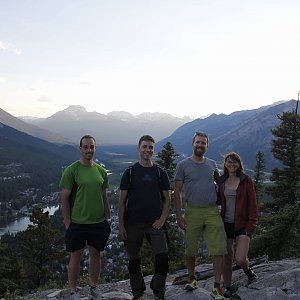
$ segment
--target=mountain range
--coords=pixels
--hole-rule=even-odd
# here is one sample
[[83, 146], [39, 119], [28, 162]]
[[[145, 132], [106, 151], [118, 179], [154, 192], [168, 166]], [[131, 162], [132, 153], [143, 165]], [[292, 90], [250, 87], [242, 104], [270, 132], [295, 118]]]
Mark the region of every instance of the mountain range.
[[[176, 152], [183, 157], [190, 155], [192, 151], [191, 142], [193, 134], [197, 131], [205, 131], [209, 136], [210, 140], [207, 155], [222, 165], [223, 155], [231, 151], [237, 151], [241, 156], [247, 169], [254, 169], [256, 162], [256, 155], [259, 150], [265, 153], [266, 170], [269, 171], [279, 164], [273, 157], [269, 147], [273, 137], [271, 131], [279, 123], [278, 114], [295, 109], [296, 100], [289, 100], [276, 103], [256, 109], [239, 111], [227, 115], [223, 114], [213, 114], [205, 118], [200, 118], [193, 120], [176, 118], [167, 114], [153, 113], [144, 113], [136, 117], [126, 112], [115, 112], [105, 115], [94, 112], [87, 112], [83, 106], [71, 106], [45, 119], [30, 120], [31, 124], [13, 116], [3, 110], [0, 110], [0, 122], [18, 130], [57, 144], [64, 144], [73, 143], [77, 145], [81, 136], [87, 133], [94, 135], [104, 156], [109, 153], [121, 154], [137, 158], [136, 144], [139, 137], [143, 134], [151, 134], [157, 139], [156, 152], [160, 151], [166, 142], [171, 142]], [[109, 154], [106, 159], [109, 163]], [[21, 143], [18, 148], [23, 148]]]
[[94, 136], [99, 144], [113, 145], [136, 144], [139, 137], [145, 134], [151, 134], [158, 140], [162, 139], [172, 133], [175, 129], [192, 120], [188, 117], [178, 118], [166, 113], [145, 113], [135, 116], [127, 112], [121, 111], [114, 111], [107, 114], [103, 114], [96, 112], [87, 112], [84, 107], [77, 105], [72, 105], [66, 109], [58, 112], [47, 118], [32, 119], [26, 118], [22, 118], [26, 123], [30, 123], [48, 131], [65, 137], [77, 144], [82, 135], [89, 133]]
[[222, 164], [224, 154], [233, 151], [238, 152], [242, 157], [245, 167], [249, 169], [254, 169], [256, 162], [256, 155], [258, 151], [262, 151], [265, 155], [266, 165], [266, 170], [270, 170], [280, 164], [273, 157], [270, 148], [271, 140], [274, 138], [270, 130], [276, 127], [279, 123], [278, 115], [284, 112], [293, 110], [296, 106], [296, 100], [281, 102], [251, 110], [246, 110], [234, 112], [228, 115], [222, 114], [219, 115], [213, 114], [204, 119], [198, 119], [183, 125], [176, 130], [169, 136], [161, 140], [157, 145], [159, 150], [167, 141], [171, 142], [175, 150], [184, 156], [190, 155], [192, 151], [191, 142], [193, 134], [198, 131], [207, 133], [209, 136], [209, 147], [207, 152], [207, 156], [215, 159], [218, 163]]

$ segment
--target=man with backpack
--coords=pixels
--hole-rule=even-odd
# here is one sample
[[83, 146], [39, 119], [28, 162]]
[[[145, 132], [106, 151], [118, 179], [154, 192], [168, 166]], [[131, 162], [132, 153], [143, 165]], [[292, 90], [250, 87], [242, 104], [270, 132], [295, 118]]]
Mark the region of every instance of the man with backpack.
[[119, 219], [119, 231], [120, 239], [125, 241], [126, 249], [129, 256], [129, 267], [130, 283], [134, 300], [143, 299], [143, 294], [146, 288], [141, 268], [141, 248], [144, 236], [146, 236], [150, 243], [154, 257], [155, 265], [155, 270], [150, 285], [156, 300], [164, 300], [166, 278], [169, 268], [168, 261], [166, 233], [164, 225], [169, 213], [170, 201], [170, 185], [167, 173], [151, 161], [154, 151], [155, 141], [150, 135], [145, 135], [140, 138], [137, 148], [140, 156], [139, 162], [126, 169], [122, 177], [120, 185], [120, 193], [118, 213]]
[[81, 159], [73, 163], [65, 169], [60, 182], [61, 194], [61, 206], [66, 232], [65, 239], [66, 245], [66, 249], [70, 254], [70, 260], [68, 266], [68, 277], [71, 294], [70, 295], [70, 300], [79, 300], [80, 296], [77, 287], [77, 281], [80, 270], [80, 263], [84, 248], [88, 245], [89, 253], [89, 263], [90, 299], [101, 299], [101, 294], [97, 285], [101, 267], [101, 251], [103, 251], [111, 231], [110, 226], [110, 213], [109, 204], [106, 191], [108, 187], [108, 178], [106, 170], [93, 160], [96, 149], [96, 141], [91, 135], [84, 135], [80, 141], [80, 145]]

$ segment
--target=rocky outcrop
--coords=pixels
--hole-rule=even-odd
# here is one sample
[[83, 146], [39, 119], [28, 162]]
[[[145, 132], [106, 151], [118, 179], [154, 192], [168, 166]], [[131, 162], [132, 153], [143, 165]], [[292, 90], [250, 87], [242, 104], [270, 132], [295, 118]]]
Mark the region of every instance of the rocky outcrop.
[[[277, 300], [294, 299], [292, 300], [300, 299], [300, 260], [281, 260], [283, 261], [265, 262], [252, 266], [259, 278], [249, 285], [247, 279], [242, 270], [238, 269], [233, 271], [233, 284], [238, 288], [237, 292], [241, 299], [254, 300], [263, 300], [268, 299]], [[169, 275], [167, 279], [167, 286], [166, 299], [171, 300], [179, 299], [182, 300], [211, 300], [210, 292], [213, 286], [214, 281], [213, 277], [198, 281], [199, 288], [191, 292], [184, 291], [184, 279], [180, 282], [179, 278], [184, 278], [186, 274], [186, 269], [173, 274]], [[131, 299], [132, 297], [128, 280], [109, 284], [101, 284], [100, 287], [103, 292], [102, 299], [108, 299], [121, 300]], [[44, 299], [53, 300], [69, 299], [69, 289], [58, 290], [40, 292], [22, 297], [17, 299], [30, 300], [36, 299], [40, 300]], [[147, 287], [145, 294], [145, 300], [153, 299], [152, 291], [149, 287], [151, 276], [146, 276], [145, 280]], [[197, 267], [198, 274], [209, 274], [212, 267], [209, 263]], [[81, 299], [88, 300], [88, 288], [87, 286], [80, 289]]]

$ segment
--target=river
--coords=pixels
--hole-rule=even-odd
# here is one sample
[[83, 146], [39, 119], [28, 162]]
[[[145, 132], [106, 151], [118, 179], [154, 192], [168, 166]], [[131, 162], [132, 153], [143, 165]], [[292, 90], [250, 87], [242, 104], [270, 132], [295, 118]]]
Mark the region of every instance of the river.
[[[5, 227], [0, 228], [0, 236], [8, 232], [13, 234], [18, 232], [26, 230], [28, 226], [31, 222], [30, 221], [30, 217], [22, 217], [10, 223]], [[44, 212], [47, 211], [49, 212], [49, 215], [53, 215], [55, 212], [55, 211], [59, 209], [59, 206], [50, 206], [52, 207], [47, 207], [43, 210]]]

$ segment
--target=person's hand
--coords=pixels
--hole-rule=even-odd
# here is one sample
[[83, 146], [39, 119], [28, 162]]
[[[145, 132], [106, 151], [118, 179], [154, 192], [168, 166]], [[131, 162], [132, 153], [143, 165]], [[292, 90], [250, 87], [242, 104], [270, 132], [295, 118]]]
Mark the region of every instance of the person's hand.
[[64, 222], [65, 226], [66, 231], [69, 227], [71, 223], [71, 222], [70, 218], [69, 220], [67, 220]]
[[127, 235], [126, 230], [124, 226], [119, 226], [119, 238], [122, 240], [127, 240]]
[[163, 226], [165, 222], [165, 220], [164, 220], [160, 218], [161, 219], [157, 219], [152, 225], [153, 228], [156, 229], [161, 229]]
[[186, 222], [184, 218], [183, 219], [182, 215], [178, 216], [177, 217], [177, 223], [180, 228], [184, 230], [186, 229]]

